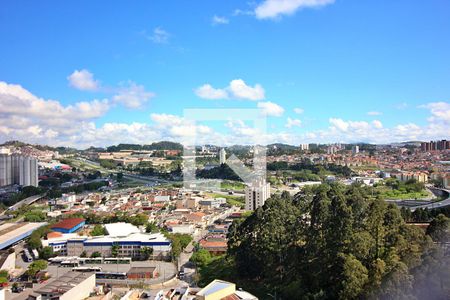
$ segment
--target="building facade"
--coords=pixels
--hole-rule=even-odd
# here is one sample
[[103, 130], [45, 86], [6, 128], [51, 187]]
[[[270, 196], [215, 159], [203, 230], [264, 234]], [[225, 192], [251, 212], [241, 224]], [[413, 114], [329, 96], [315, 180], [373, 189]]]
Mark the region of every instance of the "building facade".
[[255, 210], [260, 207], [264, 205], [265, 201], [270, 197], [270, 184], [264, 180], [259, 181], [254, 183], [250, 185], [245, 188], [245, 210]]
[[5, 154], [0, 154], [0, 186], [5, 186], [9, 185], [16, 184], [23, 186], [38, 186], [38, 163], [36, 158], [14, 154], [13, 155]]
[[226, 152], [224, 148], [222, 148], [219, 153], [219, 156], [220, 164], [225, 164], [226, 162]]

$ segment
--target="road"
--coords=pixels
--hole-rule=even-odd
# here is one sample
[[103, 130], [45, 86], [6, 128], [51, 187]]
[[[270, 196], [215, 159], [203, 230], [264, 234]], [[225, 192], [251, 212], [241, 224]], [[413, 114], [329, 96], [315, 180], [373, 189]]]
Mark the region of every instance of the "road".
[[23, 206], [27, 206], [37, 201], [45, 196], [45, 194], [43, 195], [37, 195], [29, 197], [18, 202], [12, 206], [8, 208], [9, 211], [13, 211], [18, 209]]
[[438, 189], [440, 190], [446, 193], [447, 193], [447, 199], [430, 203], [416, 206], [410, 208], [411, 211], [414, 211], [419, 208], [426, 209], [424, 208], [432, 209], [439, 208], [443, 207], [450, 206], [450, 190], [446, 189]]

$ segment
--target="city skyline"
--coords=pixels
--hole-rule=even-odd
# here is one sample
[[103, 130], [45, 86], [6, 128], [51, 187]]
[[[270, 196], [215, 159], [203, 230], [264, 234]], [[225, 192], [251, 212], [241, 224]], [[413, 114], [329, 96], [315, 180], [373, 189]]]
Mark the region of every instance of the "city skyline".
[[246, 3], [231, 1], [215, 4], [204, 1], [193, 3], [174, 1], [159, 3], [136, 2], [131, 5], [116, 3], [106, 7], [100, 3], [79, 2], [75, 3], [6, 3], [0, 14], [0, 32], [7, 46], [0, 50], [0, 141], [17, 140], [33, 143], [82, 148], [128, 143], [145, 144], [165, 140], [180, 142], [185, 136], [195, 132], [201, 137], [198, 143], [222, 145], [245, 144], [256, 134], [249, 123], [241, 120], [227, 120], [193, 125], [183, 118], [183, 109], [260, 109], [267, 118], [267, 132], [264, 137], [267, 144], [277, 142], [291, 144], [344, 142], [390, 143], [417, 140], [424, 141], [446, 139], [450, 134], [449, 71], [450, 54], [450, 14], [449, 5], [443, 1], [431, 1], [426, 3], [399, 1], [382, 5], [374, 1], [363, 3], [327, 0], [300, 1], [284, 1], [285, 5], [273, 5], [273, 0]]

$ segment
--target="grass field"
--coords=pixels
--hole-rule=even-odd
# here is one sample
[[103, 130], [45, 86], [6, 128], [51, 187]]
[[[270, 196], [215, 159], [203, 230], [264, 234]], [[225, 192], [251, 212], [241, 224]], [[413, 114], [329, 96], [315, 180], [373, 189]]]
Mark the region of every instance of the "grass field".
[[244, 207], [245, 203], [245, 198], [242, 196], [229, 195], [225, 195], [214, 193], [207, 193], [207, 195], [213, 198], [225, 198], [228, 204], [241, 207]]
[[412, 199], [416, 199], [420, 200], [420, 199], [432, 197], [432, 193], [431, 195], [427, 190], [424, 190], [420, 192], [404, 192], [397, 190], [391, 189], [387, 187], [377, 187], [376, 189], [380, 196], [384, 199], [393, 199], [397, 200]]

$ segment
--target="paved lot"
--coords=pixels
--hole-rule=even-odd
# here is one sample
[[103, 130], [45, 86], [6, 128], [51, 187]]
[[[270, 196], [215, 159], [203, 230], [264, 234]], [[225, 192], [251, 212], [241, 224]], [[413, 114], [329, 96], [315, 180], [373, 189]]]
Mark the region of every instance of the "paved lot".
[[[170, 262], [152, 261], [137, 261], [130, 264], [89, 264], [84, 266], [89, 267], [101, 267], [103, 272], [120, 272], [127, 273], [131, 267], [156, 267], [158, 274], [160, 274], [158, 278], [143, 281], [127, 280], [111, 280], [107, 279], [103, 280], [98, 280], [97, 283], [108, 283], [126, 285], [130, 285], [138, 283], [151, 284], [157, 284], [168, 280], [174, 277], [177, 271], [176, 266]], [[5, 295], [7, 300], [13, 299], [16, 300], [24, 300], [35, 290], [37, 290], [49, 282], [45, 282], [43, 283], [34, 285], [33, 289], [29, 288], [25, 289], [21, 294], [13, 293], [7, 290]], [[50, 273], [51, 279], [57, 278], [72, 270], [72, 267], [61, 267], [55, 264], [50, 264], [46, 270]], [[22, 259], [18, 257], [17, 262], [20, 262], [20, 265], [26, 269], [29, 263], [24, 263]]]

